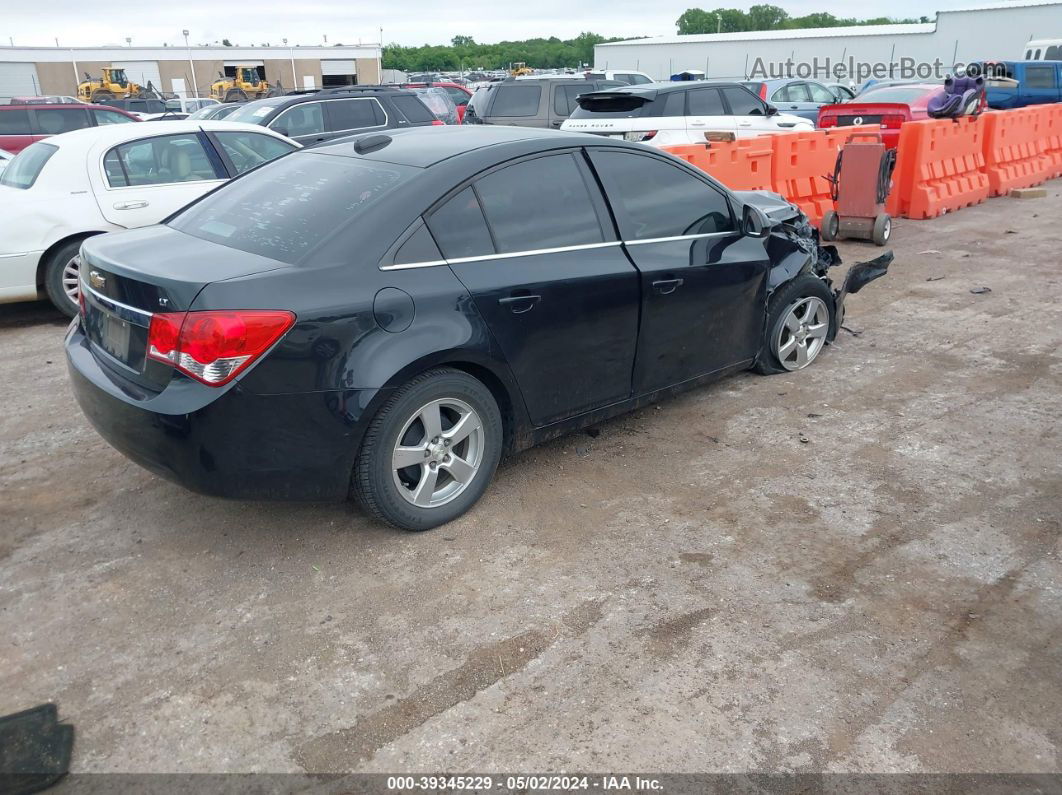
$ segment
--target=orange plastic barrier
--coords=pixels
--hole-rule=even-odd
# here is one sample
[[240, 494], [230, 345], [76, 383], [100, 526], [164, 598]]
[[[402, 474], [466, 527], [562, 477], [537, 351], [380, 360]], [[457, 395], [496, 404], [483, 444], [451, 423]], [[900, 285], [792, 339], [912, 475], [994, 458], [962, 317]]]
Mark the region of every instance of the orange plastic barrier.
[[1056, 157], [1046, 151], [1048, 119], [1050, 109], [1046, 106], [1035, 106], [1019, 109], [984, 113], [985, 124], [984, 159], [992, 196], [1004, 195], [1015, 189], [1038, 185], [1053, 175]]
[[1062, 103], [1056, 103], [1045, 106], [1046, 110], [1045, 133], [1043, 151], [1051, 160], [1051, 170], [1049, 176], [1054, 177], [1062, 176]]
[[774, 153], [770, 142], [765, 136], [728, 142], [713, 142], [709, 145], [688, 145], [665, 147], [665, 151], [683, 159], [714, 177], [732, 190], [772, 190], [771, 162]]
[[848, 139], [846, 135], [829, 135], [823, 131], [814, 131], [774, 135], [769, 137], [773, 147], [772, 178], [773, 190], [801, 208], [813, 225], [819, 226], [825, 213], [834, 209], [830, 177], [834, 172], [838, 148]]
[[989, 196], [990, 188], [984, 160], [985, 121], [983, 116], [953, 120], [927, 120], [904, 123], [901, 129], [897, 149], [897, 161], [893, 176], [893, 187], [887, 203], [889, 215], [920, 219], [932, 218], [947, 212], [982, 202]]

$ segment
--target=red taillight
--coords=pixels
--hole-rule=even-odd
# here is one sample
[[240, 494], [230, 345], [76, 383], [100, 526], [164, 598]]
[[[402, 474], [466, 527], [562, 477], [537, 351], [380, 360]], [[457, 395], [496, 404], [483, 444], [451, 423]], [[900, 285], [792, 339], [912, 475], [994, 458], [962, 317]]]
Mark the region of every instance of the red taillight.
[[818, 125], [820, 128], [835, 127], [837, 126], [837, 117], [824, 117], [819, 119]]
[[219, 386], [229, 382], [276, 342], [295, 322], [295, 314], [280, 310], [228, 310], [224, 311], [196, 311], [184, 313], [160, 313], [152, 316], [148, 334], [148, 357], [172, 365], [178, 370], [207, 385]]
[[86, 313], [86, 300], [84, 291], [81, 288], [80, 281], [78, 287], [78, 296], [79, 312], [81, 317], [85, 317]]
[[906, 119], [903, 115], [883, 115], [881, 119], [880, 125], [882, 129], [899, 129]]
[[444, 122], [438, 119], [432, 121], [432, 126], [445, 126]]
[[760, 83], [759, 94], [760, 98], [765, 101], [767, 100], [767, 92], [768, 88], [766, 83]]

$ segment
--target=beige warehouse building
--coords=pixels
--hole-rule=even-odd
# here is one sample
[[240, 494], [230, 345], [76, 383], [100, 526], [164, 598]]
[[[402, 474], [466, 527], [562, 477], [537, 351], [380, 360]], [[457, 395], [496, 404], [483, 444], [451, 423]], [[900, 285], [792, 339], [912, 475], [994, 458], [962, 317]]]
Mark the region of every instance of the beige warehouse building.
[[143, 86], [150, 82], [158, 90], [185, 96], [209, 96], [210, 84], [221, 74], [232, 75], [236, 66], [254, 66], [269, 83], [278, 83], [287, 90], [361, 84], [375, 84], [380, 81], [381, 49], [378, 44], [352, 46], [184, 47], [0, 47], [0, 103], [14, 96], [51, 95], [76, 95], [77, 83], [85, 79], [85, 73], [98, 80], [103, 67], [125, 68], [128, 79]]

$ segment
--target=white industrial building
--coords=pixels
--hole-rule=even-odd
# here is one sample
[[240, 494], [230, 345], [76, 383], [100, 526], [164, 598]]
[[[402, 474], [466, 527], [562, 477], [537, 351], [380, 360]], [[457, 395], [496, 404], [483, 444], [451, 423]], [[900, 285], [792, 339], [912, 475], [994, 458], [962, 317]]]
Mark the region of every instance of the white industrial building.
[[[949, 72], [952, 65], [977, 60], [1021, 60], [1024, 56], [1024, 44], [1031, 39], [1062, 38], [1062, 3], [1055, 0], [1018, 0], [936, 13], [936, 21], [922, 24], [904, 24], [693, 35], [677, 35], [601, 44], [595, 46], [595, 69], [636, 69], [662, 81], [684, 70], [702, 70], [711, 78], [811, 77], [822, 80], [835, 78], [820, 71], [816, 74], [796, 73], [797, 68], [812, 69], [817, 58], [820, 66], [842, 63], [847, 69], [853, 62], [891, 64], [905, 59], [926, 64], [939, 60]], [[751, 75], [759, 59], [763, 65], [782, 70], [786, 61], [793, 62], [792, 74]], [[848, 76], [837, 82], [862, 82]]]

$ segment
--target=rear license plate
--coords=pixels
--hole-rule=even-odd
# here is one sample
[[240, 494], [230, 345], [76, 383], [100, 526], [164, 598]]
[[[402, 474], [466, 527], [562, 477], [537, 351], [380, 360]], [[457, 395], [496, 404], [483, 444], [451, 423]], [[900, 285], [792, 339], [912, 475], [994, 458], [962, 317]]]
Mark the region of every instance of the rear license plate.
[[101, 330], [100, 347], [108, 354], [122, 362], [126, 362], [129, 356], [130, 338], [130, 323], [113, 316], [107, 316]]
[[844, 116], [839, 116], [837, 122], [838, 126], [859, 126], [871, 124], [879, 125], [882, 117], [879, 115], [868, 115], [864, 116], [858, 115], [848, 115]]

